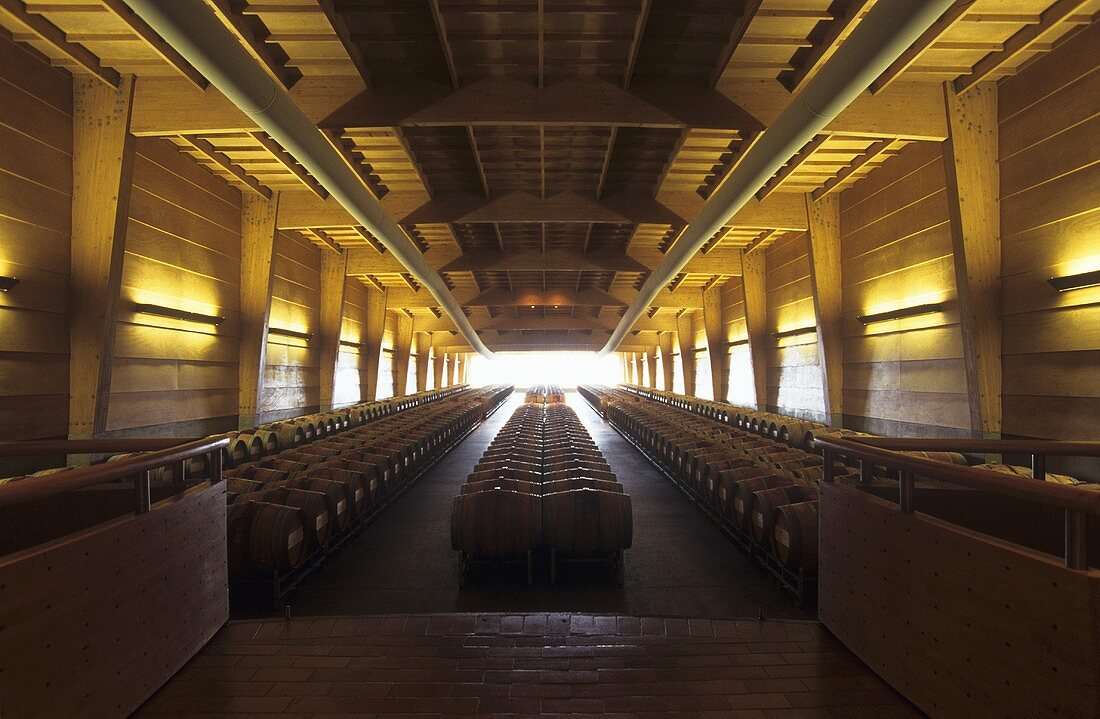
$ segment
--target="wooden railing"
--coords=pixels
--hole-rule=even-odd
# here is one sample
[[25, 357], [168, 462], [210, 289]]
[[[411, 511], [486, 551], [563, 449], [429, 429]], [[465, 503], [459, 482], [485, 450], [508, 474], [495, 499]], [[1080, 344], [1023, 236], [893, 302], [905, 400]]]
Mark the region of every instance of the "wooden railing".
[[939, 451], [1031, 454], [1034, 465], [1043, 469], [1038, 478], [1045, 476], [1045, 458], [1050, 455], [1100, 457], [1100, 442], [1067, 442], [1036, 440], [990, 440], [914, 439], [865, 437], [845, 439], [827, 437], [815, 439], [815, 445], [822, 450], [825, 470], [823, 481], [831, 483], [835, 480], [836, 462], [839, 455], [859, 462], [863, 479], [871, 478], [875, 467], [886, 467], [888, 471], [897, 475], [899, 486], [899, 510], [908, 513], [914, 512], [914, 484], [917, 476], [1065, 510], [1065, 539], [1064, 560], [1066, 568], [1083, 570], [1088, 568], [1087, 545], [1088, 516], [1100, 516], [1100, 492], [1013, 476], [991, 470], [946, 463], [901, 453], [905, 451]]
[[182, 482], [187, 460], [206, 455], [209, 483], [216, 484], [222, 481], [223, 450], [231, 441], [226, 436], [187, 441], [176, 439], [56, 440], [0, 443], [0, 456], [37, 456], [55, 454], [90, 454], [124, 452], [146, 452], [115, 462], [106, 462], [47, 475], [26, 477], [0, 485], [0, 508], [19, 503], [44, 498], [66, 492], [134, 477], [135, 513], [149, 512], [151, 504], [151, 471], [165, 467], [174, 467], [173, 476]]

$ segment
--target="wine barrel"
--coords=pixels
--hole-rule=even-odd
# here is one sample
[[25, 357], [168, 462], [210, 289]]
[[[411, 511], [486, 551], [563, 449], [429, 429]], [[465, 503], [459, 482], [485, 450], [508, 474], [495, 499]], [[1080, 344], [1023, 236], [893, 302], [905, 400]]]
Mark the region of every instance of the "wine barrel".
[[476, 492], [489, 491], [496, 489], [538, 495], [543, 494], [543, 487], [542, 483], [513, 479], [500, 478], [467, 482], [461, 485], [459, 489], [460, 494], [468, 494]]
[[521, 556], [538, 548], [541, 542], [542, 530], [541, 498], [536, 495], [512, 491], [494, 489], [487, 491], [457, 495], [452, 502], [451, 527], [452, 549], [485, 558], [504, 558]]
[[549, 481], [542, 484], [542, 494], [549, 494], [585, 488], [618, 493], [624, 493], [624, 488], [618, 482], [586, 477], [573, 478]]
[[751, 498], [753, 493], [757, 491], [777, 487], [784, 487], [794, 485], [794, 480], [790, 478], [776, 475], [764, 475], [740, 480], [733, 483], [729, 490], [732, 496], [732, 521], [735, 528], [746, 534], [751, 534]]
[[357, 471], [328, 463], [324, 465], [316, 466], [307, 471], [305, 477], [316, 477], [341, 482], [347, 486], [348, 509], [351, 516], [360, 516], [366, 509], [368, 499], [367, 494], [367, 477]]
[[602, 555], [629, 548], [632, 544], [632, 509], [629, 495], [593, 489], [577, 489], [569, 491], [547, 494], [542, 497], [543, 547], [571, 556]]
[[562, 470], [546, 472], [543, 476], [543, 481], [548, 482], [581, 478], [587, 478], [605, 480], [614, 482], [618, 481], [616, 475], [612, 472], [608, 471], [592, 470]]
[[256, 492], [260, 490], [264, 487], [264, 483], [260, 481], [235, 477], [226, 477], [226, 486], [227, 494], [241, 495]]
[[306, 440], [304, 429], [297, 425], [290, 422], [280, 422], [274, 424], [261, 427], [262, 430], [274, 432], [278, 440], [278, 447], [282, 450], [286, 450], [303, 444]]
[[330, 516], [325, 496], [322, 492], [285, 487], [271, 487], [250, 495], [241, 496], [241, 501], [252, 500], [293, 507], [299, 511], [306, 539], [306, 553], [327, 546], [331, 533], [329, 524]]
[[781, 505], [775, 509], [772, 522], [772, 554], [780, 565], [791, 570], [800, 569], [816, 569], [818, 561], [818, 501], [807, 501]]
[[271, 577], [280, 576], [299, 566], [304, 556], [305, 546], [305, 532], [298, 510], [292, 507], [261, 502], [248, 501], [237, 503], [230, 507], [227, 519], [228, 563], [231, 576], [242, 577]]
[[768, 478], [776, 476], [776, 471], [762, 465], [753, 463], [753, 464], [721, 470], [709, 477], [706, 485], [700, 488], [698, 496], [712, 506], [716, 506], [714, 496], [720, 486], [724, 484], [728, 488], [743, 480], [763, 477]]
[[[976, 468], [985, 469], [1028, 479], [1033, 478], [1032, 468], [995, 463], [987, 463], [974, 466]], [[1067, 475], [1048, 473], [1045, 476], [1045, 481], [1058, 484], [1073, 485], [1078, 485], [1083, 483], [1079, 480]]]
[[907, 451], [901, 453], [908, 455], [922, 458], [934, 461], [964, 466], [970, 465], [963, 454], [955, 452], [914, 451]]
[[789, 420], [779, 424], [777, 430], [777, 438], [793, 447], [801, 449], [806, 449], [810, 447], [807, 440], [815, 430], [823, 429], [824, 425], [817, 423], [807, 421], [795, 420]]
[[349, 524], [351, 516], [348, 486], [342, 482], [318, 477], [297, 477], [284, 481], [280, 486], [323, 493], [325, 496], [333, 531], [344, 531]]
[[816, 500], [817, 496], [815, 492], [799, 485], [758, 490], [751, 495], [751, 507], [749, 511], [751, 516], [751, 536], [756, 543], [764, 547], [768, 546], [772, 533], [772, 523], [774, 510], [779, 506], [803, 501]]

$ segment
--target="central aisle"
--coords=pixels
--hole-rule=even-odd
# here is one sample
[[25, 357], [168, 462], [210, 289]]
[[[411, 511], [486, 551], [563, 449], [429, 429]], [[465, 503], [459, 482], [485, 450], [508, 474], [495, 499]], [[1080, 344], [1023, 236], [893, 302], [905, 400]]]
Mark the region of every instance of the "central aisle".
[[587, 427], [632, 500], [634, 519], [634, 547], [627, 552], [623, 587], [596, 572], [563, 569], [556, 586], [547, 585], [544, 572], [537, 572], [535, 586], [526, 586], [521, 573], [482, 572], [460, 590], [458, 554], [450, 548], [450, 502], [493, 437], [523, 399], [518, 392], [468, 438], [288, 600], [296, 616], [465, 612], [581, 612], [652, 616], [731, 618], [756, 617], [761, 610], [766, 617], [812, 619], [814, 615], [800, 608], [757, 569], [638, 452], [597, 415], [579, 395], [571, 391], [566, 399]]

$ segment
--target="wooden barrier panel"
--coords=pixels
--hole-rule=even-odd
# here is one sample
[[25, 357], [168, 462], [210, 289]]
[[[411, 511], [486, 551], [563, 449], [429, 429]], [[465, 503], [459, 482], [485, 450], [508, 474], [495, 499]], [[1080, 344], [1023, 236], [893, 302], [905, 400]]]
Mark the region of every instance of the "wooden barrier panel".
[[1067, 570], [1060, 558], [1019, 547], [919, 513], [902, 513], [896, 505], [844, 484], [820, 484], [819, 614], [822, 621], [850, 650], [923, 711], [936, 718], [1003, 717], [1092, 717], [1100, 709], [1100, 571]]
[[79, 533], [0, 559], [0, 715], [26, 719], [61, 717], [99, 719], [127, 717], [207, 643], [228, 618], [225, 510], [225, 483], [203, 484], [157, 504], [149, 512], [124, 517]]

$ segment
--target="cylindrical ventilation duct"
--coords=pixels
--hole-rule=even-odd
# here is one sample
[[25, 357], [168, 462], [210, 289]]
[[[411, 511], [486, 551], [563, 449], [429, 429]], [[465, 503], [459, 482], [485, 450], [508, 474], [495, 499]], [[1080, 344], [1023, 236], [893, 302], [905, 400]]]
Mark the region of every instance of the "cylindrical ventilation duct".
[[953, 4], [953, 0], [879, 0], [847, 38], [742, 159], [724, 183], [708, 200], [700, 213], [680, 237], [664, 260], [643, 285], [600, 354], [613, 352], [659, 293], [683, 268], [695, 253], [739, 211], [769, 179], [807, 143], [853, 101]]
[[378, 201], [285, 91], [258, 64], [202, 0], [125, 0], [131, 8], [220, 91], [290, 153], [360, 223], [386, 247], [435, 298], [473, 348], [486, 357], [492, 356], [439, 274], [430, 266], [402, 230], [387, 214]]

